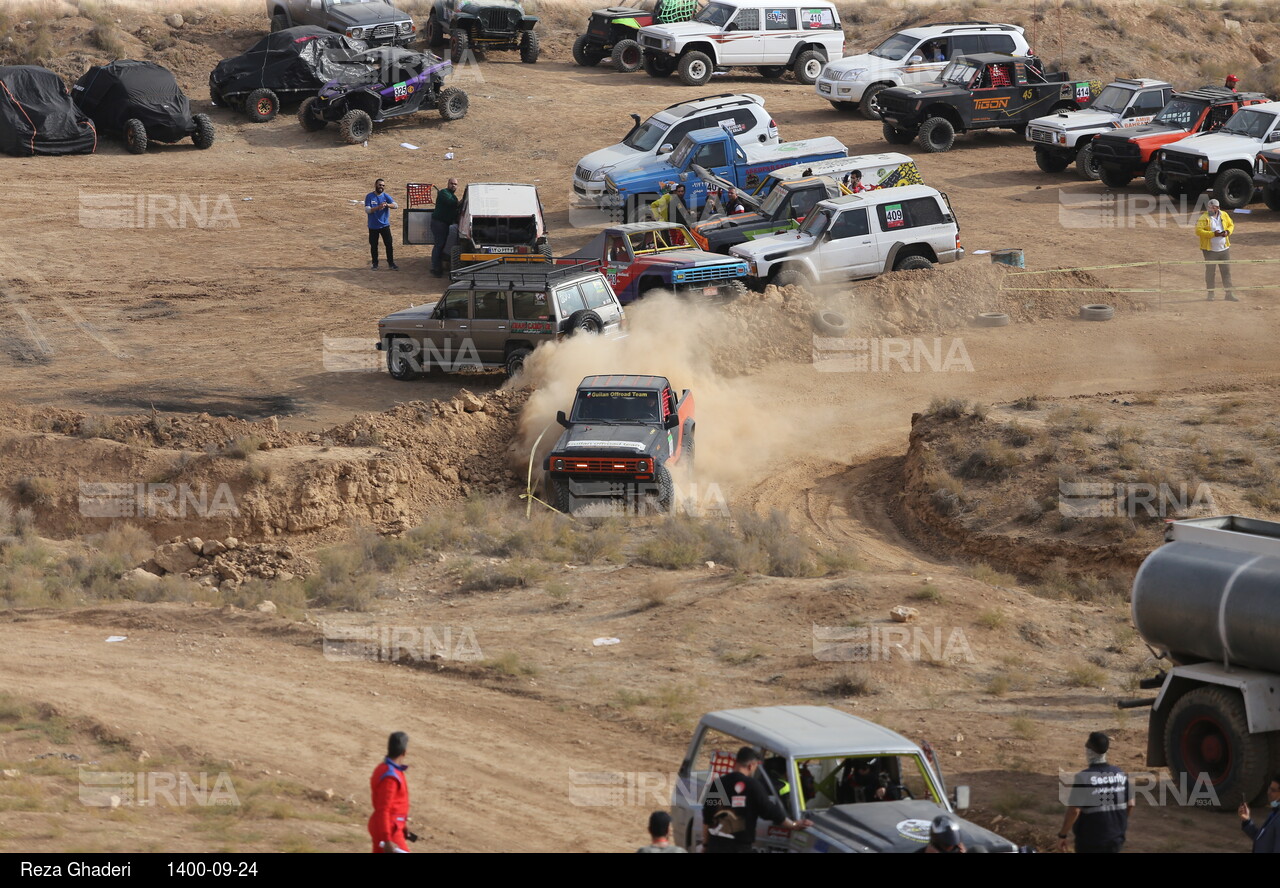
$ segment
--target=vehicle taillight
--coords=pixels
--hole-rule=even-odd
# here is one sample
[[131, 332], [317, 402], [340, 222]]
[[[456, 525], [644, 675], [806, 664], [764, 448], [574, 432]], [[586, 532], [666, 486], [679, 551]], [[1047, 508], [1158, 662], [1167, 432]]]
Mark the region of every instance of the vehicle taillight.
[[955, 238], [955, 246], [957, 250], [962, 249], [961, 240], [957, 231]]

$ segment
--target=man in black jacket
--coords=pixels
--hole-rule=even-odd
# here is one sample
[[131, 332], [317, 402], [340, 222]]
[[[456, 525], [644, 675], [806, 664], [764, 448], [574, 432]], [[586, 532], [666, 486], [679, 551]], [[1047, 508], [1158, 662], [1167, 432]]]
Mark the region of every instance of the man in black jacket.
[[1280, 774], [1276, 774], [1271, 780], [1268, 789], [1269, 814], [1261, 827], [1253, 823], [1248, 805], [1242, 803], [1238, 810], [1242, 820], [1242, 829], [1253, 841], [1252, 853], [1280, 853]]
[[1122, 769], [1105, 761], [1110, 741], [1103, 732], [1094, 732], [1089, 735], [1085, 748], [1088, 767], [1075, 775], [1066, 802], [1068, 806], [1061, 831], [1058, 835], [1060, 852], [1066, 850], [1069, 831], [1074, 833], [1076, 853], [1116, 853], [1121, 851], [1125, 840], [1129, 813], [1136, 801], [1129, 779]]
[[752, 748], [744, 746], [738, 751], [734, 770], [713, 780], [705, 797], [703, 808], [703, 844], [706, 853], [747, 853], [752, 851], [758, 819], [763, 817], [786, 829], [803, 829], [812, 825], [812, 821], [805, 819], [795, 821], [789, 818], [780, 801], [757, 776], [762, 757]]

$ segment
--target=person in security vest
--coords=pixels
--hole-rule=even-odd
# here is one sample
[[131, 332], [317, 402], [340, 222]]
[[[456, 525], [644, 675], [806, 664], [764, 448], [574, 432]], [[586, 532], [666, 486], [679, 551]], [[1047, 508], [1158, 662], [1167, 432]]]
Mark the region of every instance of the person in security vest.
[[409, 738], [405, 732], [394, 732], [388, 739], [387, 755], [383, 762], [375, 768], [370, 780], [373, 811], [368, 823], [374, 853], [408, 853], [407, 841], [417, 841], [418, 837], [407, 829], [409, 806], [409, 796], [405, 771], [409, 765], [404, 763]]

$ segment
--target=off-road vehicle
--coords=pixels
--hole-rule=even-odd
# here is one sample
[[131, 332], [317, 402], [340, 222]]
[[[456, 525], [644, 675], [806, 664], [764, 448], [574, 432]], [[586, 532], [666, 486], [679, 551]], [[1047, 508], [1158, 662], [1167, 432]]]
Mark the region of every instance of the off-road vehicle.
[[451, 62], [432, 55], [414, 52], [394, 47], [383, 47], [367, 51], [357, 60], [364, 65], [363, 73], [325, 84], [317, 96], [305, 99], [299, 108], [298, 119], [303, 129], [312, 132], [319, 131], [332, 122], [338, 123], [341, 137], [349, 143], [360, 144], [372, 135], [373, 123], [433, 108], [446, 120], [458, 120], [465, 116], [469, 105], [467, 94], [457, 87], [444, 87], [445, 78], [451, 73]]
[[665, 377], [640, 375], [588, 376], [581, 381], [570, 413], [560, 412], [557, 418], [565, 430], [544, 462], [546, 495], [557, 510], [571, 515], [585, 501], [622, 501], [637, 507], [650, 498], [656, 499], [659, 509], [670, 510], [676, 497], [672, 469], [678, 466], [689, 472], [694, 456], [695, 413], [692, 393], [685, 389], [679, 396]]
[[533, 30], [539, 19], [535, 16], [526, 15], [520, 4], [514, 0], [486, 3], [481, 0], [436, 0], [429, 15], [426, 28], [428, 42], [432, 47], [443, 46], [447, 34], [452, 60], [455, 64], [461, 63], [468, 50], [479, 52], [487, 51], [519, 50], [521, 63], [536, 64], [540, 51], [539, 35]]
[[197, 148], [206, 149], [213, 145], [215, 137], [214, 125], [207, 114], [191, 114], [190, 103], [170, 71], [152, 62], [127, 60], [118, 60], [104, 66], [92, 66], [72, 88], [72, 97], [78, 107], [91, 119], [100, 134], [122, 138], [130, 153], [143, 154], [151, 143], [174, 143], [190, 137]]
[[649, 75], [661, 79], [677, 71], [685, 85], [703, 86], [718, 68], [753, 67], [766, 79], [778, 79], [790, 70], [800, 84], [814, 84], [826, 63], [843, 55], [844, 35], [837, 10], [829, 0], [814, 0], [806, 4], [770, 5], [760, 0], [713, 0], [689, 21], [670, 25], [654, 25], [640, 29], [639, 39], [643, 52], [642, 64]]
[[15, 156], [90, 154], [96, 151], [98, 136], [92, 121], [74, 102], [62, 78], [52, 70], [33, 65], [0, 66], [0, 144], [0, 151]]
[[701, 299], [732, 300], [746, 294], [744, 279], [747, 269], [744, 262], [700, 249], [689, 231], [683, 225], [658, 222], [645, 222], [607, 228], [582, 249], [556, 261], [594, 260], [598, 263], [624, 306], [650, 292], [660, 290]]
[[552, 266], [517, 264], [495, 259], [458, 273], [439, 301], [398, 311], [379, 320], [377, 349], [386, 353], [388, 371], [395, 380], [411, 380], [433, 370], [451, 372], [468, 369], [498, 368], [514, 377], [522, 368], [525, 360], [539, 344], [579, 333], [620, 334], [625, 313], [604, 276], [590, 264]]
[[1043, 115], [1088, 106], [1100, 84], [1084, 81], [1071, 82], [1065, 72], [1045, 73], [1042, 61], [1033, 56], [1019, 57], [987, 53], [950, 61], [937, 82], [886, 89], [878, 95], [885, 140], [903, 146], [917, 137], [922, 148], [930, 153], [950, 150], [957, 134], [979, 129], [1006, 128], [1022, 134], [1030, 121]]
[[552, 262], [552, 250], [548, 240], [546, 221], [536, 186], [504, 183], [472, 183], [466, 186], [460, 200], [456, 239], [451, 249], [451, 270], [456, 273], [467, 265], [496, 258], [504, 258], [512, 262]]
[[296, 103], [317, 94], [323, 86], [349, 72], [358, 76], [362, 66], [351, 62], [369, 49], [365, 43], [312, 26], [301, 26], [270, 34], [262, 38], [243, 54], [220, 61], [208, 79], [212, 104], [243, 112], [252, 122], [267, 122], [277, 115], [283, 103]]
[[1255, 163], [1254, 181], [1257, 188], [1261, 190], [1264, 202], [1272, 211], [1280, 211], [1280, 148], [1259, 151]]
[[982, 53], [1002, 53], [1022, 56], [1031, 52], [1022, 27], [981, 21], [965, 21], [932, 24], [908, 28], [893, 34], [867, 53], [844, 57], [826, 64], [815, 86], [816, 95], [830, 102], [838, 110], [851, 113], [858, 110], [870, 120], [881, 119], [877, 96], [885, 88], [934, 81], [952, 59]]
[[693, 130], [716, 127], [726, 129], [743, 142], [755, 142], [762, 145], [776, 145], [779, 140], [778, 128], [764, 107], [764, 101], [759, 95], [726, 93], [674, 104], [642, 121], [637, 114], [632, 113], [633, 125], [621, 142], [588, 154], [579, 161], [574, 172], [573, 187], [575, 194], [591, 200], [598, 200], [606, 191], [605, 178], [615, 169], [637, 166], [672, 151]]
[[277, 32], [298, 26], [314, 26], [374, 45], [409, 44], [414, 38], [417, 30], [411, 16], [383, 0], [267, 0], [267, 9], [271, 19], [271, 32]]
[[[906, 853], [922, 851], [930, 840], [930, 824], [937, 815], [951, 814], [959, 825], [962, 842], [970, 852], [1015, 853], [1016, 844], [954, 814], [969, 807], [969, 787], [960, 785], [949, 791], [931, 744], [918, 744], [880, 725], [832, 708], [815, 706], [776, 706], [717, 711], [705, 714], [696, 728], [679, 769], [672, 797], [673, 840], [690, 852], [702, 850], [702, 810], [713, 779], [734, 771], [736, 752], [743, 747], [755, 748], [764, 761], [756, 775], [792, 820], [811, 819], [814, 825], [802, 830], [778, 830], [766, 819], [759, 819], [753, 850], [759, 852], [825, 853]], [[814, 649], [821, 659], [848, 660], [859, 657], [858, 643], [835, 640]], [[868, 645], [862, 640], [862, 659]]]
[[1121, 128], [1135, 127], [1147, 123], [1167, 104], [1173, 93], [1173, 86], [1166, 82], [1148, 79], [1122, 79], [1106, 85], [1087, 110], [1065, 111], [1032, 120], [1027, 126], [1026, 139], [1033, 144], [1038, 168], [1047, 173], [1058, 173], [1074, 160], [1081, 176], [1089, 181], [1101, 178], [1101, 170], [1094, 153], [1094, 136]]
[[925, 270], [937, 263], [957, 262], [963, 255], [956, 218], [946, 195], [926, 185], [909, 185], [834, 198], [818, 203], [797, 231], [763, 237], [732, 247], [729, 254], [747, 260], [750, 275], [761, 288], [765, 284], [805, 286], [873, 277], [889, 271]]
[[1165, 193], [1164, 172], [1154, 157], [1159, 149], [1199, 132], [1211, 132], [1221, 128], [1240, 108], [1270, 101], [1260, 93], [1236, 92], [1222, 87], [1208, 86], [1197, 89], [1177, 93], [1150, 123], [1104, 133], [1093, 139], [1092, 148], [1095, 163], [1099, 165], [1102, 182], [1109, 188], [1125, 187], [1135, 177], [1143, 178], [1148, 192], [1155, 197]]
[[1270, 102], [1242, 108], [1215, 132], [1192, 135], [1158, 152], [1157, 159], [1164, 173], [1166, 190], [1172, 196], [1197, 194], [1210, 187], [1224, 209], [1238, 209], [1253, 201], [1255, 191], [1253, 178], [1257, 153], [1280, 142], [1280, 102]]
[[640, 29], [653, 24], [667, 24], [686, 21], [692, 17], [698, 7], [698, 0], [642, 0], [636, 5], [622, 4], [618, 6], [594, 10], [589, 17], [587, 31], [575, 40], [572, 51], [574, 60], [579, 66], [592, 67], [608, 57], [615, 69], [622, 72], [634, 72], [640, 68], [642, 61], [642, 51], [637, 38]]

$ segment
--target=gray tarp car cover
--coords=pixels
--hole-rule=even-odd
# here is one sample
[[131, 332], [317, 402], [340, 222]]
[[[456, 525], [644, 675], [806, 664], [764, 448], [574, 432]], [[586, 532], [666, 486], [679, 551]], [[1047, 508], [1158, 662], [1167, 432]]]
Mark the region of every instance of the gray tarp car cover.
[[243, 54], [220, 62], [210, 76], [210, 87], [225, 98], [241, 97], [258, 88], [271, 89], [282, 97], [299, 98], [317, 93], [324, 84], [342, 77], [347, 62], [364, 51], [364, 44], [316, 27], [302, 26], [282, 30], [266, 36]]
[[77, 106], [91, 118], [100, 132], [118, 134], [122, 132], [126, 121], [136, 119], [142, 122], [150, 139], [165, 142], [176, 142], [186, 137], [193, 128], [189, 101], [180, 88], [173, 74], [163, 67], [147, 61], [119, 60], [104, 66], [93, 66], [72, 88], [72, 96]]
[[0, 150], [15, 156], [80, 154], [93, 153], [96, 148], [97, 135], [92, 123], [75, 105], [62, 79], [50, 70], [35, 66], [0, 67]]

